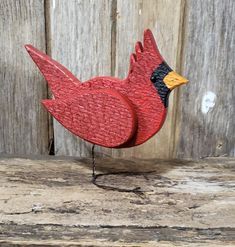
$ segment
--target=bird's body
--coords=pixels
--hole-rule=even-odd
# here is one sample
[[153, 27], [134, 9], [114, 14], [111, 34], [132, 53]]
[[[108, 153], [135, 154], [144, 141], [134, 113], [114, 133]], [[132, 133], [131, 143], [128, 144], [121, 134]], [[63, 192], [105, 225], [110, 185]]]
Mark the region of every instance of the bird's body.
[[[188, 81], [174, 73], [164, 61], [158, 50], [150, 30], [146, 30], [144, 37], [144, 46], [138, 41], [136, 45], [136, 54], [132, 54], [129, 73], [126, 79], [122, 80], [112, 77], [96, 77], [87, 81], [82, 83], [61, 65], [33, 47], [29, 45], [25, 47], [47, 80], [55, 98], [50, 100], [44, 100], [43, 103], [47, 109], [63, 126], [76, 135], [92, 143], [107, 147], [114, 147], [118, 148], [135, 146], [144, 143], [160, 130], [165, 120], [167, 111], [167, 102], [170, 91], [175, 87]], [[168, 87], [164, 84], [167, 83]]]
[[142, 144], [154, 135], [160, 129], [164, 122], [166, 116], [167, 110], [162, 103], [160, 97], [156, 92], [156, 90], [152, 83], [145, 83], [141, 77], [137, 82], [136, 77], [132, 81], [132, 77], [128, 77], [124, 80], [120, 80], [116, 78], [106, 77], [98, 77], [81, 84], [80, 88], [96, 90], [103, 89], [108, 89], [115, 90], [127, 98], [130, 102], [133, 108], [136, 115], [137, 123], [136, 132], [134, 138], [131, 138], [130, 141], [125, 143], [120, 147], [128, 147]]

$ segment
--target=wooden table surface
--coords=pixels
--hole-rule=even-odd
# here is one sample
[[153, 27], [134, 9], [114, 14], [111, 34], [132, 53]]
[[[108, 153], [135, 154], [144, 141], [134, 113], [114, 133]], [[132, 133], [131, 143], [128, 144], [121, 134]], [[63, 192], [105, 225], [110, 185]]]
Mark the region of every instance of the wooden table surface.
[[216, 158], [204, 159], [196, 161], [184, 160], [117, 160], [106, 158], [97, 160], [97, 174], [96, 185], [91, 182], [91, 160], [87, 159], [79, 160], [73, 159], [44, 157], [24, 158], [0, 157], [0, 246], [161, 246], [235, 246], [235, 172], [235, 159], [229, 158]]

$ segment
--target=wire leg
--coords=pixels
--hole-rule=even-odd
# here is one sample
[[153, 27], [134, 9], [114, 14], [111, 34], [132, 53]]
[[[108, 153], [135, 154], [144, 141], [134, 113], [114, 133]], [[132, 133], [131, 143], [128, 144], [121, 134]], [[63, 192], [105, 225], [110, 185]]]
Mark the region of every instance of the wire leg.
[[95, 150], [95, 146], [93, 143], [91, 152], [92, 156], [92, 181], [95, 181], [96, 177], [96, 170], [95, 157], [94, 148]]

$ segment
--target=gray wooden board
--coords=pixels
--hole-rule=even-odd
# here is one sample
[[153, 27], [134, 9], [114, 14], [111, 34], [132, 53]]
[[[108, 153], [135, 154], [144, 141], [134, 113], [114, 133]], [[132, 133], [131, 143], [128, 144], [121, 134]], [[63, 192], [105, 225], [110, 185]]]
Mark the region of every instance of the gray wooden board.
[[2, 246], [9, 244], [23, 244], [31, 246], [43, 244], [55, 246], [171, 246], [233, 246], [235, 242], [235, 221], [233, 216], [235, 212], [234, 171], [235, 160], [231, 158], [205, 159], [197, 161], [187, 160], [133, 160], [97, 159], [97, 171], [99, 175], [96, 181], [98, 187], [91, 182], [91, 171], [89, 159], [78, 160], [61, 158], [57, 160], [53, 158], [47, 159], [41, 157], [37, 159], [1, 157], [0, 162], [0, 239]]
[[0, 153], [38, 154], [46, 154], [48, 149], [48, 116], [46, 112], [40, 104], [40, 100], [47, 97], [47, 87], [42, 77], [30, 58], [24, 48], [24, 44], [30, 43], [42, 50], [45, 50], [45, 31], [44, 8], [44, 1], [22, 0], [23, 1], [3, 0], [0, 3], [0, 28], [1, 32], [0, 39], [0, 127]]
[[[81, 0], [73, 0], [69, 1], [65, 0], [60, 0], [56, 1], [49, 1], [48, 7], [49, 9], [50, 22], [48, 25], [48, 34], [50, 55], [69, 69], [80, 81], [84, 81], [99, 75], [111, 75], [111, 58], [112, 10], [112, 1], [104, 0], [97, 1], [95, 0], [89, 0], [85, 1]], [[91, 145], [88, 143], [73, 135], [64, 128], [58, 122], [54, 121], [55, 153], [57, 155], [75, 155], [79, 157], [86, 156], [90, 156]], [[101, 152], [99, 148], [95, 151]], [[104, 154], [107, 151], [103, 150]]]
[[178, 124], [179, 122], [178, 142], [175, 146], [177, 150], [177, 157], [199, 157], [212, 156], [235, 155], [235, 96], [235, 89], [234, 85], [235, 77], [235, 58], [234, 54], [235, 36], [235, 1], [231, 0], [222, 1], [218, 0], [212, 0], [206, 1], [200, 0], [196, 1], [190, 0], [186, 2], [184, 40], [182, 58], [182, 73], [191, 81], [186, 87], [182, 88], [180, 98], [179, 116]]
[[[154, 35], [159, 48], [162, 55], [167, 62], [173, 69], [177, 68], [178, 50], [180, 47], [180, 40], [182, 24], [182, 17], [184, 1], [179, 0], [175, 0], [173, 5], [172, 1], [158, 0], [128, 0], [130, 1], [117, 0], [116, 41], [116, 52], [115, 75], [122, 78], [126, 78], [129, 67], [129, 55], [135, 51], [135, 44], [138, 40], [143, 41], [143, 33], [145, 29], [150, 28]], [[173, 150], [175, 130], [175, 106], [177, 102], [177, 95], [174, 90], [170, 96], [167, 118], [162, 129], [156, 135], [143, 145], [132, 148], [112, 151], [114, 156], [128, 158], [132, 157], [143, 158], [173, 158]]]
[[[234, 229], [228, 228], [200, 229], [195, 228], [179, 227], [130, 227], [123, 226], [119, 227], [108, 227], [110, 226], [94, 227], [64, 226], [51, 224], [45, 225], [20, 225], [11, 223], [9, 224], [0, 224], [0, 243], [2, 247], [9, 246], [58, 246], [134, 246], [144, 246], [149, 247], [158, 246], [162, 247], [179, 246], [192, 246], [196, 247], [221, 246], [234, 246]], [[6, 240], [1, 240], [5, 238]]]

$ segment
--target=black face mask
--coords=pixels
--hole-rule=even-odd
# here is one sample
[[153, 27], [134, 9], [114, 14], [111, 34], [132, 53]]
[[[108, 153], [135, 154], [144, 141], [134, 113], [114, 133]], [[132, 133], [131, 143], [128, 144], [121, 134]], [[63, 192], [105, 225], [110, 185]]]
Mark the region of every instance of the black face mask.
[[163, 62], [157, 67], [159, 68], [155, 69], [150, 78], [150, 79], [154, 85], [158, 92], [163, 103], [165, 107], [168, 107], [168, 101], [169, 95], [171, 91], [165, 84], [163, 81], [164, 77], [170, 72], [173, 70], [166, 64], [168, 63]]

